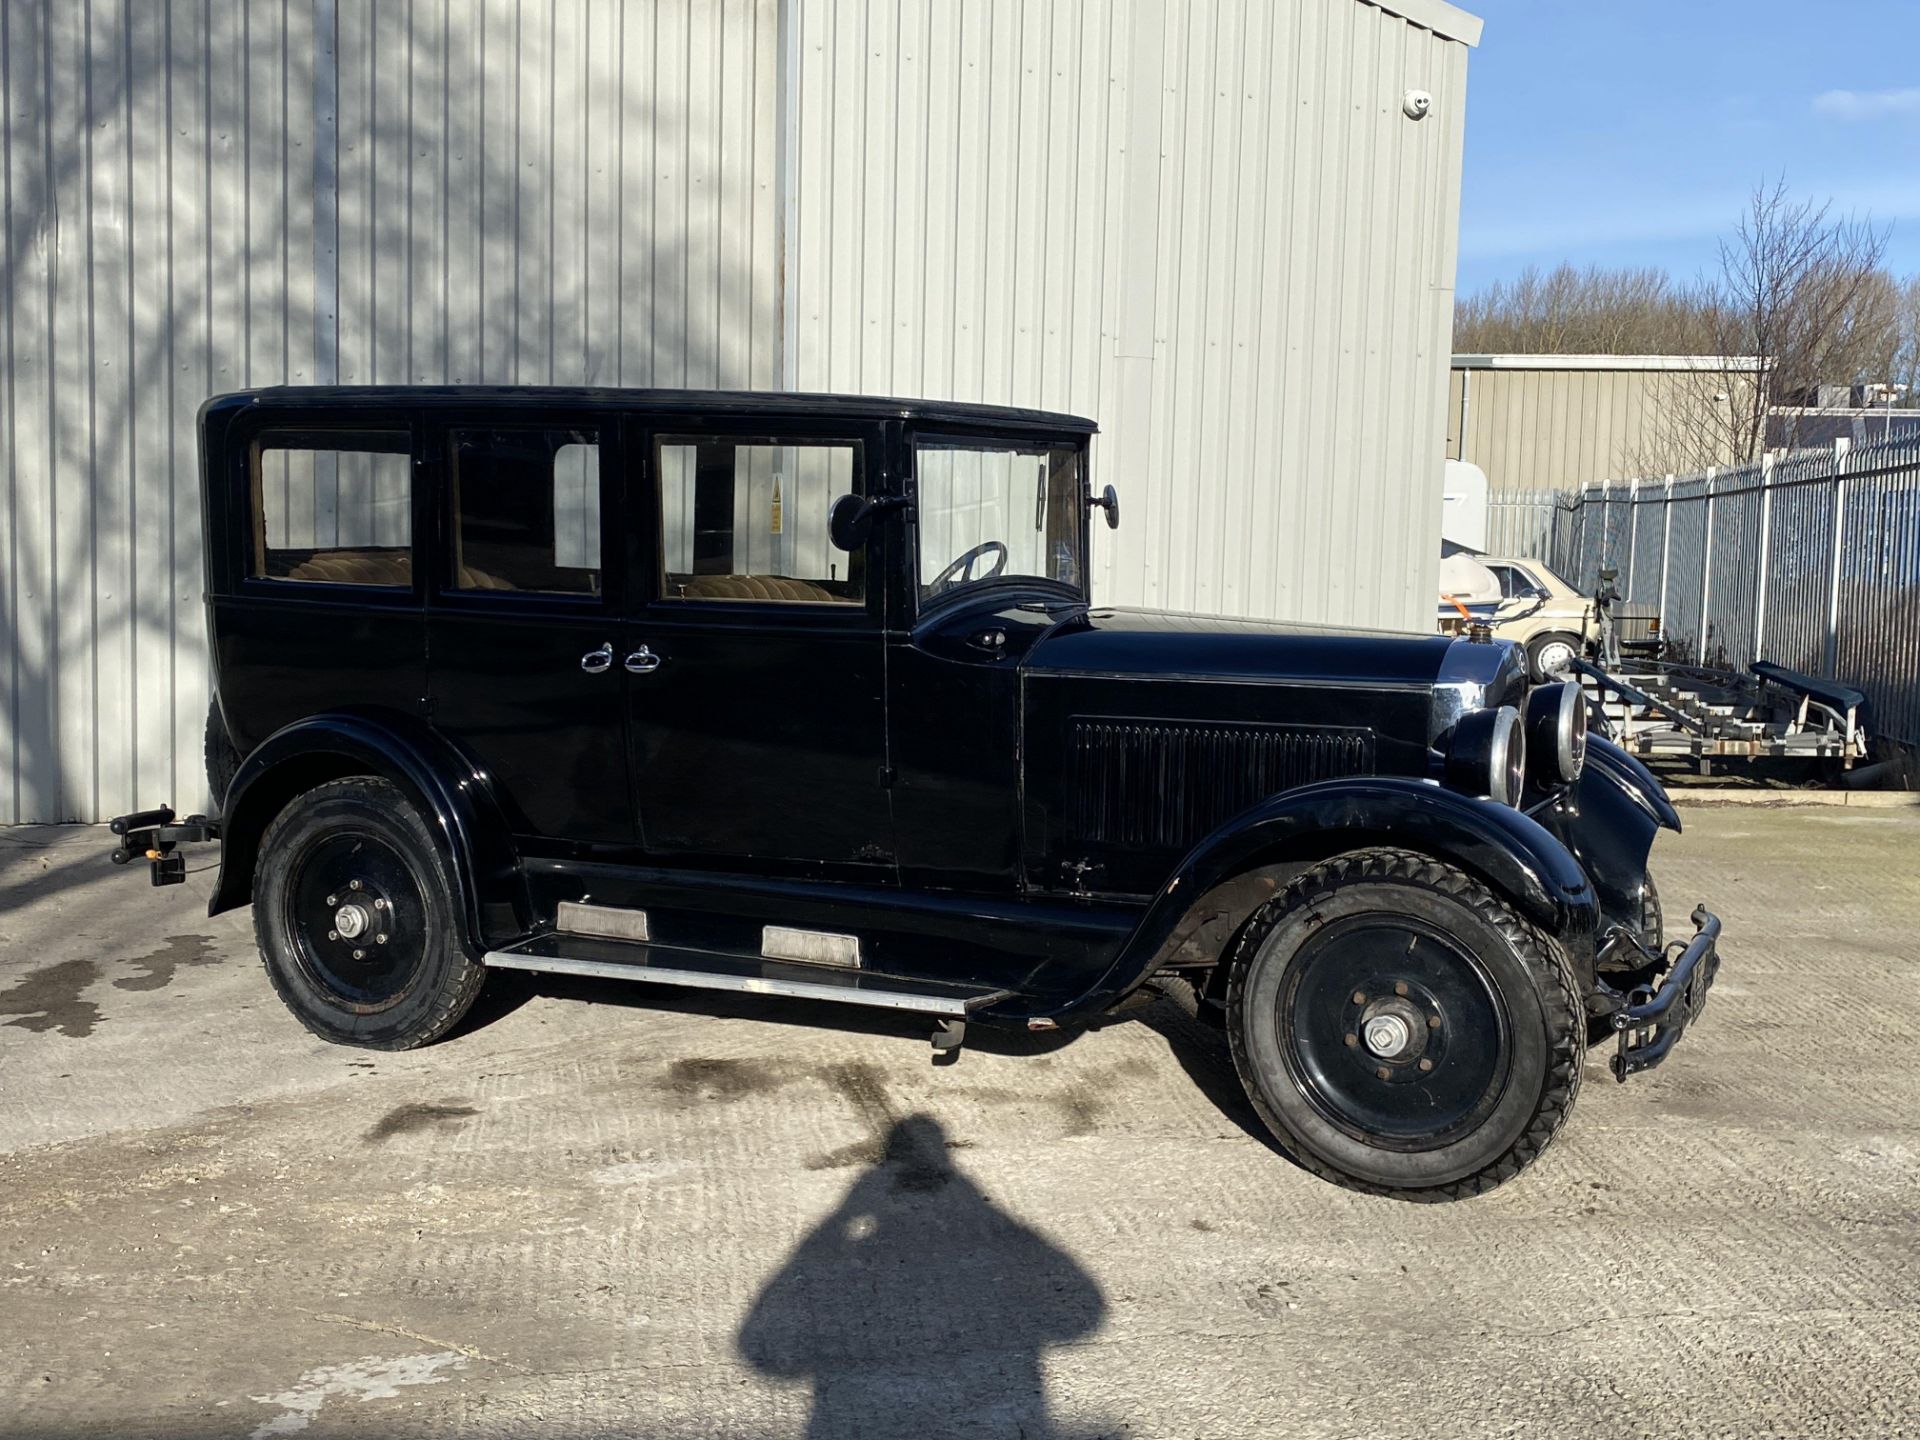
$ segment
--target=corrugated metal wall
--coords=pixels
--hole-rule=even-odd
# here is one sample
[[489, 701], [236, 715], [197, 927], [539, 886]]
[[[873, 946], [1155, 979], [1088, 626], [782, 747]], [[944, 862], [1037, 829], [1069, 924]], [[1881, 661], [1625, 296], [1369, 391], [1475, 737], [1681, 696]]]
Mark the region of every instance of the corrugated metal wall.
[[[0, 822], [99, 818], [137, 803], [204, 804], [199, 745], [206, 700], [193, 413], [211, 392], [274, 383], [491, 381], [866, 389], [1059, 406], [1101, 418], [1100, 479], [1121, 487], [1126, 526], [1097, 543], [1102, 598], [1207, 610], [1420, 626], [1432, 615], [1466, 48], [1362, 0], [211, 0], [2, 0], [0, 41]], [[1478, 26], [1436, 0], [1398, 0], [1394, 7], [1454, 30]], [[1433, 92], [1434, 115], [1414, 123], [1399, 108], [1409, 87]]]
[[772, 386], [778, 350], [776, 284], [777, 0], [409, 0], [5, 0], [0, 6], [0, 201], [0, 799], [0, 821], [94, 819], [139, 803], [204, 804], [199, 741], [207, 707], [193, 414], [211, 392], [271, 383], [468, 381]]
[[[1707, 408], [1725, 408], [1728, 387], [1751, 385], [1750, 376], [1727, 376], [1710, 370], [1581, 366], [1579, 357], [1528, 357], [1493, 357], [1494, 366], [1455, 363], [1450, 380], [1447, 455], [1480, 465], [1493, 492], [1569, 488], [1642, 474], [1677, 451], [1702, 464], [1725, 459], [1729, 451], [1701, 460], [1719, 426], [1702, 415]], [[1510, 358], [1526, 362], [1508, 369], [1497, 363]]]
[[[799, 8], [794, 226], [787, 254], [788, 351], [796, 385], [1029, 404], [1090, 414], [1102, 424], [1094, 480], [1120, 489], [1124, 522], [1117, 534], [1097, 530], [1094, 583], [1102, 600], [1202, 611], [1428, 628], [1435, 587], [1467, 48], [1373, 5], [1347, 0], [1050, 0], [806, 0]], [[1407, 89], [1431, 91], [1434, 113], [1416, 122], [1401, 110]]]

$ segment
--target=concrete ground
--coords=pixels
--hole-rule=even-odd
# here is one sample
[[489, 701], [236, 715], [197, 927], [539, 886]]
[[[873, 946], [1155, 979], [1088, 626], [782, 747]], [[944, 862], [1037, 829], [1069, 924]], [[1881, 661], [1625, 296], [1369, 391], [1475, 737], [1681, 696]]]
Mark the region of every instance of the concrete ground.
[[1489, 1198], [1436, 1208], [1358, 1197], [1310, 1178], [1262, 1145], [1217, 1044], [1166, 1005], [1051, 1046], [1000, 1043], [936, 1069], [918, 1029], [849, 1012], [574, 985], [491, 990], [475, 1023], [428, 1051], [388, 1057], [320, 1044], [283, 1012], [256, 962], [247, 915], [205, 918], [206, 870], [163, 892], [106, 864], [103, 831], [0, 830], [0, 1436], [1110, 1436], [1913, 1435], [1920, 1415], [1920, 811], [1702, 809], [1655, 853], [1670, 912], [1705, 898], [1725, 916], [1725, 965], [1708, 1014], [1664, 1069], [1618, 1088], [1595, 1057], [1569, 1128], [1539, 1165]]

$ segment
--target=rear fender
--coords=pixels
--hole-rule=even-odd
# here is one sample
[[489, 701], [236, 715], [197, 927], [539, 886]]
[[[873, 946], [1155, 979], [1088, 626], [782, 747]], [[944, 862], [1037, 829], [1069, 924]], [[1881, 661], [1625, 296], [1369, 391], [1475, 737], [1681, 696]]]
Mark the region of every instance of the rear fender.
[[1241, 814], [1198, 844], [1178, 865], [1097, 987], [1059, 1012], [1077, 1014], [1102, 1008], [1134, 988], [1155, 970], [1192, 908], [1211, 891], [1251, 871], [1277, 867], [1298, 869], [1339, 853], [1385, 845], [1425, 853], [1476, 875], [1528, 919], [1563, 943], [1582, 974], [1589, 973], [1598, 914], [1595, 893], [1575, 856], [1549, 831], [1518, 810], [1407, 778], [1333, 779], [1288, 791]]
[[253, 749], [236, 773], [222, 820], [221, 870], [208, 910], [213, 915], [250, 903], [260, 840], [275, 816], [297, 795], [327, 781], [350, 775], [379, 775], [401, 788], [442, 836], [455, 878], [465, 948], [476, 957], [495, 945], [523, 936], [531, 927], [531, 910], [526, 883], [508, 826], [485, 772], [428, 727], [409, 717], [352, 711], [313, 715], [282, 728]]

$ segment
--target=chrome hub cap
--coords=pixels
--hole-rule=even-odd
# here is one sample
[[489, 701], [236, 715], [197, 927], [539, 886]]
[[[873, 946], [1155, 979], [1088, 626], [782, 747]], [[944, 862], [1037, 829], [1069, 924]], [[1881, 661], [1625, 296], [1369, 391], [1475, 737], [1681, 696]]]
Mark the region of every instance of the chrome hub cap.
[[356, 939], [365, 934], [372, 924], [371, 916], [366, 908], [357, 902], [350, 902], [339, 907], [334, 916], [334, 928], [341, 937], [350, 940]]
[[1381, 1014], [1368, 1021], [1364, 1029], [1364, 1038], [1369, 1049], [1376, 1055], [1383, 1057], [1396, 1056], [1407, 1047], [1412, 1037], [1412, 1032], [1404, 1018], [1397, 1014]]

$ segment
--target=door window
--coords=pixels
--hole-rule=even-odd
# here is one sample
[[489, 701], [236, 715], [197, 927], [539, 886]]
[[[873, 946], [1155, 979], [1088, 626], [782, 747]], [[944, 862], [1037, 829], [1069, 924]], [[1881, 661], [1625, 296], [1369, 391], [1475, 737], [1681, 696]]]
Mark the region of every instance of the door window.
[[923, 601], [969, 585], [1014, 578], [1049, 580], [1078, 589], [1086, 509], [1080, 450], [1075, 449], [952, 445], [925, 441], [916, 449], [916, 522], [920, 595]]
[[857, 442], [711, 436], [661, 436], [655, 449], [660, 490], [663, 596], [667, 599], [722, 602], [750, 601], [859, 606], [865, 599], [864, 555], [839, 551], [828, 537], [828, 514], [835, 498], [858, 491], [862, 449]]
[[453, 588], [464, 591], [518, 591], [573, 595], [598, 594], [601, 587], [600, 480], [599, 448], [595, 434], [577, 429], [542, 427], [457, 428], [451, 432], [454, 525]]
[[409, 437], [404, 434], [347, 434], [267, 432], [254, 441], [249, 453], [252, 531], [248, 574], [257, 578], [317, 584], [349, 584], [398, 588], [411, 587], [412, 470]]

